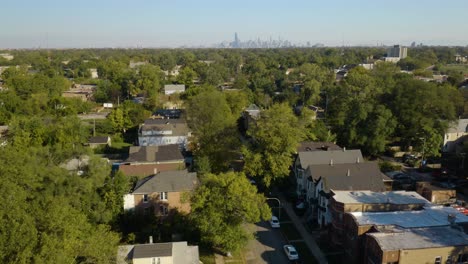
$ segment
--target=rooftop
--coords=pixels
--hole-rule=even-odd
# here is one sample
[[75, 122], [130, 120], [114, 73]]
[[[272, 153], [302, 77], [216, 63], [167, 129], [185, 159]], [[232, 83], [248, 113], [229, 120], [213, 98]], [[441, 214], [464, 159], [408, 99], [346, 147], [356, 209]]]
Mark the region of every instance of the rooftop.
[[156, 146], [131, 146], [129, 150], [129, 156], [126, 162], [143, 162], [141, 163], [150, 162], [178, 161], [184, 159], [178, 145], [176, 144], [170, 144], [172, 145]]
[[378, 192], [386, 190], [383, 182], [384, 176], [380, 171], [377, 163], [371, 162], [364, 163], [341, 164], [329, 165], [310, 165], [307, 170], [310, 171], [312, 178], [315, 180], [323, 179], [324, 185], [323, 190], [327, 192], [330, 190], [369, 190]]
[[146, 194], [156, 192], [168, 192], [189, 191], [194, 189], [199, 182], [196, 173], [190, 173], [186, 170], [181, 170], [177, 171], [167, 171], [161, 172], [155, 175], [149, 176], [145, 178], [138, 181], [134, 190], [132, 194]]
[[393, 204], [426, 204], [430, 202], [416, 192], [412, 191], [397, 191], [383, 192], [361, 191], [333, 191], [334, 193], [333, 199], [338, 202], [345, 204], [382, 204], [386, 203]]
[[177, 84], [168, 84], [164, 86], [164, 90], [167, 91], [183, 91], [181, 92], [185, 91], [185, 85]]
[[368, 233], [367, 235], [374, 238], [383, 250], [419, 249], [424, 248], [434, 248], [458, 246], [464, 246], [468, 245], [468, 236], [463, 232], [455, 228], [448, 226], [443, 227], [421, 228], [415, 228], [399, 232], [385, 233]]
[[94, 144], [107, 144], [110, 139], [108, 136], [94, 136], [96, 137], [92, 137], [89, 139], [89, 143]]
[[135, 245], [133, 254], [133, 258], [144, 258], [159, 257], [163, 257], [172, 256], [172, 243], [157, 243], [153, 244], [145, 244]]
[[395, 225], [404, 228], [431, 227], [442, 226], [446, 226], [450, 224], [448, 220], [448, 215], [452, 214], [456, 216], [455, 223], [468, 223], [468, 217], [462, 214], [452, 207], [434, 206], [430, 207], [426, 207], [422, 210], [416, 211], [405, 211], [383, 212], [354, 212], [350, 213], [355, 219], [359, 226], [368, 225]]
[[[186, 136], [189, 132], [189, 130], [187, 124], [185, 120], [179, 119], [147, 119], [142, 126], [141, 125], [140, 131], [171, 131], [171, 133], [167, 135], [176, 136]], [[162, 137], [166, 134], [161, 134]]]
[[343, 149], [343, 150], [316, 151], [307, 151], [298, 153], [302, 168], [306, 168], [310, 165], [323, 165], [332, 163], [333, 164], [346, 164], [360, 162], [364, 162], [364, 160], [361, 152], [359, 149], [355, 150], [348, 150]]

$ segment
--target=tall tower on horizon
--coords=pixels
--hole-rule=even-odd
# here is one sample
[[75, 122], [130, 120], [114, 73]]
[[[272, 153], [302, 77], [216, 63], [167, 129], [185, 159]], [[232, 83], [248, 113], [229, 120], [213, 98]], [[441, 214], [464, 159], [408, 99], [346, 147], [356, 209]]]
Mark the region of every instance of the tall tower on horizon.
[[239, 40], [237, 32], [235, 32], [234, 41], [233, 46], [232, 44], [233, 48], [240, 48], [240, 40]]

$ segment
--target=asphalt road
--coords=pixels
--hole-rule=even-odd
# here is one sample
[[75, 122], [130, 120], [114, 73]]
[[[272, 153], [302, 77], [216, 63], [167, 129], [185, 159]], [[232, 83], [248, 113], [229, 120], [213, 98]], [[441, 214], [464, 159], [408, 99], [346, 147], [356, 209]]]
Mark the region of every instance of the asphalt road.
[[262, 264], [266, 263], [271, 264], [288, 264], [292, 263], [286, 256], [283, 250], [283, 245], [285, 245], [285, 240], [282, 235], [279, 229], [272, 229], [268, 222], [260, 222], [262, 223], [252, 224], [247, 227], [248, 228], [256, 231], [256, 239], [250, 241], [245, 252], [245, 258], [247, 264]]

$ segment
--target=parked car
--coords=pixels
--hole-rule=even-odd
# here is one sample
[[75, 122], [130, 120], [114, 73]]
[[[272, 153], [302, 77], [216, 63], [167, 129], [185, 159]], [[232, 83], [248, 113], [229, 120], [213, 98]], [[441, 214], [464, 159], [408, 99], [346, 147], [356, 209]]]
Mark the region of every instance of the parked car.
[[458, 205], [452, 205], [453, 209], [454, 208], [461, 213], [465, 215], [468, 215], [468, 208]]
[[269, 222], [272, 228], [280, 228], [280, 224], [279, 220], [276, 216], [272, 216]]
[[299, 258], [299, 256], [294, 246], [290, 245], [284, 245], [283, 247], [286, 254], [289, 260], [298, 260]]

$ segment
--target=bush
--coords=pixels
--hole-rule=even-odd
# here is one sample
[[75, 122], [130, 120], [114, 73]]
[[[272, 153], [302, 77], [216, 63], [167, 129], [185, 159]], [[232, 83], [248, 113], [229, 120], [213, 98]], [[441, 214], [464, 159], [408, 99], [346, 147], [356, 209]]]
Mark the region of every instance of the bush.
[[379, 163], [380, 170], [383, 172], [397, 171], [401, 170], [401, 165], [397, 164], [388, 161], [384, 161]]

